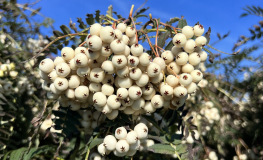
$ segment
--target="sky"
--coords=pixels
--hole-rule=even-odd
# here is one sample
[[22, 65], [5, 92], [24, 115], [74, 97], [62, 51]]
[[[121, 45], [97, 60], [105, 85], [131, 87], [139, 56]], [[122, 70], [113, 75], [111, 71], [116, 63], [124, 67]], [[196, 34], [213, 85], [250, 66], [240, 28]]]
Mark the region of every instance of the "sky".
[[[248, 16], [240, 19], [240, 15], [246, 11], [241, 9], [248, 5], [262, 6], [262, 0], [206, 0], [175, 0], [171, 1], [165, 0], [148, 0], [144, 7], [149, 7], [151, 8], [144, 13], [147, 15], [152, 14], [153, 18], [161, 18], [162, 23], [163, 22], [169, 21], [170, 18], [184, 16], [190, 26], [192, 26], [199, 21], [204, 27], [206, 32], [209, 26], [212, 28], [211, 38], [210, 43], [218, 40], [216, 33], [225, 34], [230, 30], [230, 35], [224, 40], [214, 46], [215, 47], [225, 52], [232, 53], [231, 49], [240, 35], [250, 36], [250, 33], [248, 29], [253, 27], [254, 24], [258, 24], [260, 18], [255, 16]], [[134, 11], [143, 4], [144, 0], [135, 0], [131, 1], [123, 0], [54, 0], [42, 0], [33, 7], [35, 8], [42, 7], [40, 12], [46, 16], [55, 20], [54, 26], [56, 30], [60, 30], [59, 26], [63, 24], [68, 25], [70, 19], [77, 24], [77, 17], [81, 17], [85, 23], [85, 17], [87, 13], [95, 13], [96, 10], [100, 10], [101, 14], [105, 14], [109, 5], [113, 5], [113, 10], [124, 17], [128, 17], [131, 5], [135, 4]], [[47, 35], [52, 35], [52, 28], [45, 28], [42, 32]], [[18, 0], [18, 3], [22, 4], [33, 1], [26, 0]], [[142, 18], [143, 22], [148, 19]], [[36, 20], [40, 20], [37, 17]]]

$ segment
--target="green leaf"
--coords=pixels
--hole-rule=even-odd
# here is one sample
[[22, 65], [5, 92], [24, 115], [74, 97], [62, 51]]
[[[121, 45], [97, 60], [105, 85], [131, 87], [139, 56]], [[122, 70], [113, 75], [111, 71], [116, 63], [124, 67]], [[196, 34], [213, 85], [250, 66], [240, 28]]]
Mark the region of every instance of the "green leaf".
[[86, 22], [90, 25], [94, 24], [95, 23], [95, 19], [93, 18], [93, 14], [87, 14], [86, 16], [89, 18], [86, 18]]
[[8, 156], [12, 151], [13, 150], [9, 151], [4, 155], [3, 160], [7, 160], [6, 159]]
[[35, 156], [36, 155], [40, 155], [38, 154], [44, 153], [52, 149], [53, 148], [49, 145], [44, 145], [46, 146], [42, 146], [37, 148], [36, 147], [31, 149], [30, 150], [28, 154], [25, 154], [23, 160], [29, 160]]
[[136, 17], [142, 13], [143, 13], [149, 9], [149, 7], [145, 8], [140, 9], [140, 11], [136, 13], [134, 17]]
[[149, 17], [146, 15], [140, 14], [142, 15], [137, 15], [136, 18], [143, 17]]
[[178, 23], [178, 27], [180, 28], [184, 28], [182, 27], [187, 26], [187, 23], [185, 19], [180, 19]]
[[160, 143], [164, 144], [168, 144], [171, 143], [167, 141], [165, 137], [166, 136], [156, 136], [148, 135], [148, 138], [153, 139], [160, 142]]
[[244, 13], [240, 15], [240, 17], [244, 17], [249, 15], [246, 13]]
[[165, 42], [168, 38], [170, 34], [170, 31], [166, 31], [168, 32], [162, 33], [161, 34], [159, 37], [157, 44], [159, 47], [163, 48], [165, 44]]
[[148, 148], [148, 151], [151, 151], [155, 153], [166, 154], [175, 154], [175, 150], [172, 146], [168, 145], [160, 144], [156, 144], [151, 146]]
[[96, 10], [95, 18], [96, 22], [100, 23], [100, 10]]
[[100, 144], [104, 142], [102, 141], [105, 139], [101, 138], [97, 138], [95, 139], [90, 143], [89, 148], [90, 149], [91, 149]]
[[56, 30], [55, 31], [54, 29], [53, 34], [57, 37], [63, 36], [63, 35], [60, 31]]
[[176, 146], [176, 151], [179, 153], [186, 153], [187, 151], [187, 145], [185, 144], [181, 144]]
[[79, 24], [79, 28], [84, 29], [87, 27], [82, 20], [82, 18], [77, 18], [78, 20], [77, 21]]
[[180, 20], [180, 18], [176, 17], [172, 18], [170, 18], [170, 21], [165, 23], [167, 23], [167, 24], [171, 25], [176, 22]]
[[112, 17], [113, 15], [113, 8], [111, 4], [108, 8], [108, 11], [106, 13], [110, 16]]
[[116, 121], [110, 121], [104, 126], [109, 127], [111, 127], [116, 125], [118, 122]]
[[71, 30], [65, 25], [61, 25], [60, 27], [64, 34], [65, 35], [72, 33], [71, 32]]
[[24, 153], [27, 149], [27, 147], [24, 147], [20, 148], [16, 150], [12, 151], [12, 152], [10, 156], [10, 160], [17, 160], [21, 159]]
[[173, 44], [172, 40], [166, 45], [165, 50], [171, 50], [173, 46]]

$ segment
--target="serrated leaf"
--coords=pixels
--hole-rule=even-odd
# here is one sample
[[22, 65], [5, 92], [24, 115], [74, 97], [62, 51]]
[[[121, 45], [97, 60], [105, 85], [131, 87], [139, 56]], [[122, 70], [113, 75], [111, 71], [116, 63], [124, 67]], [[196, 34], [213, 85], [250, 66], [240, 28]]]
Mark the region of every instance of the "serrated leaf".
[[60, 27], [64, 34], [64, 35], [72, 33], [71, 32], [71, 30], [65, 25], [61, 25]]
[[95, 18], [94, 20], [93, 14], [87, 14], [86, 16], [89, 18], [86, 18], [86, 21], [88, 25], [91, 25], [95, 23]]
[[100, 10], [96, 10], [95, 18], [96, 22], [100, 23]]
[[53, 34], [57, 37], [63, 36], [63, 35], [60, 31], [56, 30], [55, 31], [54, 29]]
[[91, 149], [100, 144], [104, 142], [102, 141], [105, 139], [101, 138], [97, 138], [95, 139], [90, 143], [89, 148], [90, 149]]
[[134, 17], [136, 17], [137, 19], [138, 15], [141, 15], [139, 14], [143, 13], [149, 9], [149, 7], [145, 8], [139, 9], [141, 10], [137, 12]]
[[180, 28], [184, 28], [182, 27], [187, 26], [187, 21], [184, 19], [180, 19], [178, 23], [178, 27]]
[[168, 32], [162, 33], [161, 34], [159, 37], [157, 44], [159, 47], [163, 48], [165, 44], [165, 42], [168, 38], [170, 34], [170, 31], [166, 31]]
[[111, 4], [108, 8], [107, 12], [106, 13], [110, 16], [112, 17], [113, 9], [112, 5]]
[[84, 29], [87, 27], [82, 20], [82, 18], [77, 18], [77, 22], [79, 23], [79, 28]]
[[151, 146], [148, 148], [148, 151], [151, 151], [155, 153], [166, 154], [175, 154], [175, 150], [172, 146], [168, 145], [160, 144], [155, 144]]
[[170, 21], [165, 23], [167, 23], [167, 24], [171, 25], [176, 22], [180, 20], [180, 18], [176, 17], [172, 18], [170, 18]]

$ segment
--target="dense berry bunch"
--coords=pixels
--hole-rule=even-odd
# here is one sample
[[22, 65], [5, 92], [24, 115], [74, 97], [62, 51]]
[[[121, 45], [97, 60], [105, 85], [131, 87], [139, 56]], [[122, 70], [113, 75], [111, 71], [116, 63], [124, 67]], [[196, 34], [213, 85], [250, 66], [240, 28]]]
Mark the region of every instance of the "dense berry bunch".
[[110, 153], [112, 150], [114, 154], [115, 155], [119, 157], [128, 156], [133, 156], [140, 148], [141, 143], [147, 140], [148, 132], [148, 127], [143, 123], [139, 123], [133, 128], [135, 129], [128, 132], [127, 131], [124, 127], [120, 127], [115, 130], [115, 136], [111, 135], [107, 135], [104, 139], [103, 143], [98, 146], [98, 152], [103, 156]]
[[[70, 106], [71, 110], [77, 110], [91, 106], [106, 115], [108, 119], [115, 119], [120, 111], [128, 115], [137, 115], [154, 112], [161, 107], [175, 109], [183, 105], [189, 94], [194, 93], [197, 87], [197, 83], [202, 80], [203, 76], [202, 72], [198, 69], [200, 62], [204, 62], [207, 57], [207, 53], [201, 49], [206, 44], [206, 40], [202, 35], [204, 30], [202, 25], [197, 25], [193, 27], [186, 26], [182, 29], [182, 33], [177, 33], [173, 39], [174, 46], [171, 51], [167, 50], [162, 53], [160, 57], [152, 58], [149, 54], [145, 53], [142, 45], [137, 43], [135, 29], [123, 23], [119, 23], [115, 29], [109, 26], [102, 26], [96, 23], [91, 26], [90, 33], [87, 37], [86, 42], [88, 48], [82, 47], [78, 47], [74, 50], [68, 47], [64, 47], [61, 52], [61, 57], [57, 57], [54, 61], [48, 58], [41, 61], [39, 65], [40, 70], [39, 74], [44, 80], [42, 87], [48, 92], [46, 96], [50, 99], [59, 99], [61, 106], [66, 107]], [[198, 37], [195, 40], [191, 39], [194, 35]]]

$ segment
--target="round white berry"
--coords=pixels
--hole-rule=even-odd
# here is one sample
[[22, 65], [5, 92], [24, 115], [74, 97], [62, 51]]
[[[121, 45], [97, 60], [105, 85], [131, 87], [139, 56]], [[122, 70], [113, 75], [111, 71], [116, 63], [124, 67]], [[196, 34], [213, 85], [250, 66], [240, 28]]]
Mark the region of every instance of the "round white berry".
[[[134, 130], [137, 134], [139, 139], [143, 139], [147, 138], [148, 134], [148, 128], [144, 123], [141, 123], [137, 124], [134, 128]], [[148, 103], [150, 103], [149, 101]]]
[[137, 132], [133, 131], [130, 131], [127, 135], [126, 140], [130, 145], [133, 144], [134, 144], [139, 140]]
[[191, 83], [187, 86], [186, 87], [188, 95], [189, 94], [193, 93], [196, 89], [197, 87], [196, 83], [193, 82]]
[[104, 114], [107, 114], [112, 112], [112, 109], [106, 104], [107, 105], [103, 106], [102, 111], [100, 111]]
[[54, 94], [59, 94], [63, 91], [58, 90], [55, 86], [54, 83], [51, 83], [49, 89], [50, 87], [50, 91]]
[[117, 39], [113, 41], [110, 43], [110, 45], [111, 51], [115, 54], [123, 54], [125, 50], [125, 46], [126, 46], [124, 42], [121, 40]]
[[201, 81], [203, 79], [203, 75], [201, 71], [197, 70], [195, 70], [190, 73], [193, 79], [193, 82], [197, 83]]
[[100, 68], [93, 68], [90, 73], [90, 79], [91, 81], [99, 83], [103, 81], [101, 80], [103, 80], [105, 76], [105, 72]]
[[142, 53], [139, 57], [139, 63], [143, 66], [148, 66], [150, 62], [151, 56], [147, 53]]
[[202, 50], [198, 52], [200, 56], [201, 60], [201, 62], [205, 62], [207, 58], [208, 55], [207, 54], [205, 51]]
[[136, 111], [142, 109], [143, 108], [145, 104], [145, 101], [142, 97], [134, 101], [132, 105], [131, 104], [132, 109]]
[[154, 89], [152, 84], [150, 83], [148, 83], [148, 84], [142, 87], [142, 94], [145, 95], [151, 95]]
[[107, 100], [106, 96], [101, 92], [96, 92], [93, 96], [93, 103], [100, 107], [102, 107], [106, 104]]
[[102, 43], [101, 52], [101, 56], [108, 57], [112, 54], [112, 49], [111, 51], [110, 44], [108, 43]]
[[115, 71], [113, 63], [109, 60], [103, 62], [101, 67], [106, 73], [107, 74], [113, 74]]
[[120, 78], [120, 76], [117, 81], [114, 81], [118, 83], [118, 87], [121, 88], [119, 87], [124, 88], [128, 88], [132, 86], [133, 82], [133, 80], [132, 79], [128, 77], [124, 78]]
[[57, 66], [59, 64], [65, 62], [63, 63], [67, 62], [61, 57], [56, 57], [54, 61], [54, 65]]
[[55, 65], [54, 64], [53, 60], [49, 59], [51, 58], [47, 58], [43, 60], [42, 60], [39, 65], [39, 69], [44, 72], [46, 73], [50, 73], [54, 68]]
[[103, 156], [106, 154], [106, 146], [105, 148], [104, 143], [103, 143], [99, 145], [97, 150], [99, 151], [97, 152]]
[[191, 54], [190, 54], [188, 59], [190, 64], [194, 66], [198, 65], [201, 61], [200, 54], [195, 52]]
[[122, 36], [122, 40], [127, 46], [129, 44], [130, 38], [128, 36], [124, 35]]
[[150, 63], [147, 68], [147, 73], [149, 77], [156, 77], [160, 74], [161, 70], [161, 68], [158, 64], [154, 63]]
[[76, 56], [75, 54], [74, 61], [76, 66], [79, 67], [86, 67], [88, 63], [88, 57], [84, 54], [77, 54]]
[[185, 35], [181, 33], [177, 33], [173, 38], [173, 44], [177, 47], [179, 48], [184, 46], [187, 40], [186, 36]]
[[154, 89], [153, 92], [149, 95], [143, 95], [143, 98], [146, 100], [151, 100], [151, 99], [156, 93], [156, 91]]
[[48, 74], [48, 77], [50, 81], [54, 82], [55, 80], [58, 76], [56, 70], [54, 70]]
[[200, 47], [204, 47], [206, 45], [207, 41], [207, 40], [204, 36], [200, 36], [196, 38], [195, 41], [196, 46]]
[[104, 95], [109, 96], [113, 94], [114, 92], [114, 87], [112, 85], [108, 84], [103, 84], [101, 90]]
[[[156, 111], [156, 109], [151, 102], [146, 102], [144, 108], [144, 110], [148, 113], [152, 113]], [[152, 96], [151, 99], [153, 98]]]
[[126, 99], [128, 96], [128, 90], [125, 88], [118, 88], [117, 91], [117, 97], [121, 99]]
[[128, 59], [128, 65], [131, 67], [136, 67], [139, 63], [139, 58], [134, 56], [129, 56]]
[[204, 29], [203, 25], [199, 24], [197, 25], [195, 25], [194, 28], [194, 35], [196, 36], [200, 36], [204, 33]]
[[141, 76], [142, 75], [142, 71], [138, 68], [132, 68], [129, 73], [130, 78], [134, 80], [138, 80]]
[[168, 50], [164, 51], [161, 55], [161, 56], [164, 60], [166, 64], [167, 64], [173, 61], [174, 57], [173, 53], [171, 51]]
[[55, 87], [59, 90], [62, 91], [66, 90], [68, 87], [68, 80], [66, 79], [67, 78], [57, 77], [54, 82]]
[[101, 90], [101, 84], [99, 83], [91, 83], [90, 82], [89, 87], [90, 92], [100, 92]]
[[171, 52], [172, 52], [175, 57], [178, 53], [183, 52], [182, 48], [180, 47], [173, 46], [171, 50]]
[[151, 78], [150, 81], [151, 82], [155, 84], [160, 83], [163, 79], [163, 73], [160, 73], [158, 76], [154, 77]]
[[159, 57], [157, 57], [153, 59], [153, 63], [154, 63], [158, 64], [161, 68], [161, 70], [165, 70], [166, 66], [166, 64], [163, 58]]
[[160, 95], [154, 95], [151, 100], [151, 102], [154, 108], [162, 108], [163, 106], [164, 100], [162, 96]]
[[84, 47], [77, 47], [75, 50], [75, 55], [79, 54], [80, 53], [85, 54], [89, 51]]
[[184, 46], [184, 50], [188, 53], [193, 53], [195, 49], [196, 45], [194, 40], [193, 39], [189, 39], [189, 41], [188, 39]]
[[78, 87], [80, 84], [80, 80], [79, 76], [75, 75], [71, 75], [68, 82], [69, 84], [69, 88], [73, 89]]
[[127, 25], [124, 23], [120, 23], [117, 25], [117, 29], [119, 29], [123, 34], [126, 30]]
[[104, 26], [106, 27], [102, 27], [100, 31], [100, 37], [102, 41], [106, 43], [110, 43], [114, 40], [115, 36], [115, 33], [112, 27], [110, 26]]
[[127, 66], [123, 67], [125, 68], [117, 69], [117, 72], [116, 72], [119, 77], [122, 78], [128, 77], [129, 73], [129, 67]]
[[175, 87], [174, 90], [174, 95], [177, 97], [184, 97], [187, 93], [187, 89], [181, 86], [177, 86], [179, 87]]
[[64, 47], [61, 51], [61, 57], [65, 60], [67, 61], [74, 58], [75, 54], [74, 50], [72, 48], [68, 47]]
[[125, 33], [128, 37], [132, 37], [135, 36], [135, 32], [136, 32], [135, 28], [131, 27], [128, 26], [126, 29]]
[[91, 70], [89, 66], [85, 66], [87, 67], [82, 67], [77, 69], [77, 75], [80, 77], [84, 77], [88, 75], [89, 75], [89, 74]]
[[118, 115], [119, 111], [117, 110], [111, 110], [113, 111], [107, 114], [106, 115], [107, 118], [111, 120], [115, 119]]
[[87, 99], [89, 95], [89, 88], [86, 86], [80, 86], [76, 88], [75, 91], [75, 95], [76, 99], [81, 100], [79, 101], [83, 101]]
[[142, 91], [140, 87], [133, 85], [135, 86], [131, 86], [128, 90], [129, 96], [132, 100], [136, 100], [140, 98], [142, 95]]
[[181, 85], [186, 86], [190, 84], [191, 83], [193, 79], [191, 75], [187, 73], [184, 73], [180, 75], [179, 82]]
[[100, 35], [100, 31], [102, 27], [99, 23], [95, 23], [91, 25], [90, 28], [90, 35], [94, 36], [93, 35], [99, 36]]
[[118, 29], [113, 30], [115, 31], [115, 39], [122, 40], [122, 35], [123, 37], [122, 31]]
[[131, 51], [132, 55], [137, 56], [137, 57], [141, 55], [142, 55], [143, 51], [143, 46], [141, 44], [135, 43], [137, 44], [133, 44], [131, 47]]
[[120, 140], [125, 140], [127, 135], [127, 131], [124, 127], [120, 127], [116, 129], [115, 132], [115, 137]]
[[127, 106], [124, 110], [123, 108], [123, 112], [127, 115], [131, 115], [136, 111], [134, 110], [129, 106]]
[[189, 26], [184, 26], [182, 29], [182, 34], [184, 34], [185, 35], [187, 39], [192, 38], [194, 35], [194, 28]]
[[127, 58], [123, 55], [114, 55], [112, 58], [112, 62], [115, 68], [120, 69], [126, 66], [127, 64]]
[[167, 67], [167, 71], [171, 74], [175, 74], [173, 73], [179, 74], [181, 70], [181, 66], [179, 65], [175, 62], [170, 62], [172, 63], [169, 63]]
[[104, 146], [105, 146], [107, 150], [112, 151], [116, 149], [116, 145], [117, 141], [115, 137], [111, 135], [107, 135], [104, 139], [103, 144], [104, 142]]
[[183, 65], [182, 68], [182, 72], [185, 73], [191, 73], [194, 69], [194, 67], [190, 64], [186, 63], [188, 64]]
[[91, 154], [89, 158], [89, 160], [102, 160], [100, 155], [97, 153], [95, 152]]
[[139, 79], [135, 81], [138, 86], [142, 87], [146, 85], [149, 81], [149, 77], [148, 74], [144, 73], [143, 73]]
[[116, 110], [114, 109], [118, 109], [121, 105], [121, 102], [119, 98], [115, 95], [110, 95], [107, 100], [107, 104], [110, 108]]
[[185, 52], [181, 52], [177, 54], [176, 59], [176, 63], [179, 65], [185, 65], [187, 63], [188, 59], [188, 54]]
[[176, 76], [172, 75], [168, 75], [166, 78], [166, 81], [169, 86], [173, 87], [173, 88], [177, 86], [179, 82], [179, 80]]

